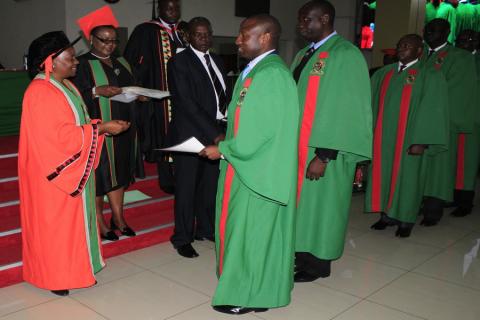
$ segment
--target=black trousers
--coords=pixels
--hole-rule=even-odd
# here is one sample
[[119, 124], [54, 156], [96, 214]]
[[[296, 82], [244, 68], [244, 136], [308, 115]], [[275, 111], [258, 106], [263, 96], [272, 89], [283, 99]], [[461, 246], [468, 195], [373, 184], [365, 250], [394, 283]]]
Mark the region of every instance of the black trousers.
[[214, 235], [215, 215], [215, 206], [217, 186], [219, 173], [219, 161], [213, 161], [200, 157], [195, 154], [179, 154], [174, 155], [175, 203], [174, 208], [175, 224], [174, 233], [171, 238], [171, 242], [175, 248], [193, 242], [195, 235], [202, 237]]

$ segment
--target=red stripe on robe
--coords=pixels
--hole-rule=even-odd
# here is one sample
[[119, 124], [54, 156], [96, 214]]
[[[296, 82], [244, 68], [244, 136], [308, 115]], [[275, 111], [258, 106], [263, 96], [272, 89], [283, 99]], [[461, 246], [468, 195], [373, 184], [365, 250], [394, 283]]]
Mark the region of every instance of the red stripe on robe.
[[[394, 156], [394, 161], [393, 165], [388, 206], [386, 207], [390, 208], [392, 203], [396, 187], [397, 180], [400, 167], [407, 125], [412, 89], [412, 83], [408, 83], [404, 85], [401, 98], [400, 110], [399, 115], [399, 119], [397, 127], [396, 146]], [[413, 69], [408, 71], [409, 77], [417, 75], [417, 70]]]
[[[305, 168], [307, 164], [308, 152], [308, 146], [316, 111], [318, 94], [320, 90], [320, 84], [321, 76], [316, 74], [309, 76], [309, 79], [307, 89], [301, 126], [298, 149], [298, 165], [297, 188], [297, 206], [298, 206], [300, 199], [303, 184], [305, 177]], [[319, 59], [324, 59], [328, 58], [328, 52], [320, 52], [318, 56]]]
[[[223, 270], [223, 266], [225, 243], [225, 238], [228, 215], [231, 187], [234, 175], [234, 170], [232, 166], [228, 164], [226, 172], [224, 187], [224, 191], [222, 201], [222, 206], [219, 227], [219, 275], [221, 275]], [[237, 135], [238, 127], [239, 127], [240, 113], [241, 109], [240, 104], [237, 104], [235, 112], [233, 133], [234, 137]], [[249, 87], [252, 81], [252, 78], [247, 78], [244, 83], [243, 89], [247, 89]]]
[[382, 188], [381, 184], [382, 178], [382, 145], [383, 123], [384, 106], [386, 93], [389, 87], [392, 76], [393, 76], [394, 70], [392, 70], [388, 73], [387, 73], [383, 81], [380, 92], [379, 109], [376, 123], [374, 133], [373, 149], [372, 170], [372, 184], [371, 207], [371, 211], [376, 212], [382, 211], [381, 206], [381, 192]]
[[464, 185], [465, 155], [465, 142], [466, 137], [465, 134], [459, 134], [458, 137], [457, 158], [457, 165], [456, 180], [456, 184], [455, 189], [463, 190], [464, 189]]

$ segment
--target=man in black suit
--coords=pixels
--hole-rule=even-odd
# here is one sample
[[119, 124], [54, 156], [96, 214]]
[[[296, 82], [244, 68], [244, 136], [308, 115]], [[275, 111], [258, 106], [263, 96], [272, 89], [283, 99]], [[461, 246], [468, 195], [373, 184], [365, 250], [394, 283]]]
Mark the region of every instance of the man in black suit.
[[[225, 74], [221, 60], [217, 55], [209, 52], [212, 42], [212, 28], [208, 19], [201, 17], [196, 17], [189, 22], [188, 33], [190, 44], [188, 48], [174, 56], [168, 63], [168, 82], [170, 91], [172, 95], [172, 118], [168, 139], [172, 145], [179, 143], [193, 136], [205, 145], [215, 144], [224, 139], [227, 100]], [[217, 183], [219, 173], [218, 162], [199, 157], [197, 154], [177, 153], [174, 157], [175, 183], [175, 229], [171, 241], [180, 255], [190, 258], [197, 257], [197, 253], [191, 244], [195, 240], [206, 240], [214, 241], [214, 224], [215, 202]]]

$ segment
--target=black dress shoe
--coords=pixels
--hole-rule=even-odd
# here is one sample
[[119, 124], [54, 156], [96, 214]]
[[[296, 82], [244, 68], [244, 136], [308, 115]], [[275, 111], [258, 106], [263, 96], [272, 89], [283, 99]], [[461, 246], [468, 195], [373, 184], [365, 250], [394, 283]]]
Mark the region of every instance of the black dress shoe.
[[380, 219], [370, 227], [371, 229], [378, 230], [383, 230], [390, 226], [394, 226], [397, 224], [396, 221], [390, 218], [384, 213], [382, 213]]
[[413, 226], [411, 226], [402, 224], [400, 225], [399, 225], [396, 231], [395, 236], [403, 238], [406, 238], [410, 236], [412, 229]]
[[245, 314], [251, 312], [265, 312], [269, 309], [267, 308], [260, 308], [246, 307], [227, 305], [220, 305], [216, 306], [213, 306], [213, 309], [218, 312], [229, 314], [233, 314], [238, 315]]
[[420, 225], [422, 225], [426, 227], [434, 226], [438, 224], [439, 221], [437, 220], [432, 219], [428, 219], [424, 218], [420, 223]]
[[103, 234], [100, 235], [103, 240], [115, 241], [119, 240], [119, 237], [116, 235], [114, 231], [108, 231], [105, 235]]
[[136, 236], [136, 234], [130, 227], [126, 225], [123, 229], [119, 229], [119, 227], [114, 223], [113, 218], [112, 218], [110, 222], [110, 226], [112, 230], [118, 230], [122, 233], [120, 234], [131, 237]]
[[294, 274], [294, 282], [298, 283], [307, 282], [312, 282], [321, 277], [319, 276], [321, 275], [313, 275], [305, 271], [299, 271]]
[[199, 256], [199, 255], [192, 246], [191, 244], [187, 244], [177, 248], [177, 252], [182, 256], [188, 258], [194, 258]]
[[69, 294], [69, 290], [51, 290], [52, 293], [59, 296], [68, 296]]
[[457, 217], [463, 217], [468, 215], [472, 213], [473, 206], [460, 206], [457, 208], [452, 212], [451, 213], [452, 216]]

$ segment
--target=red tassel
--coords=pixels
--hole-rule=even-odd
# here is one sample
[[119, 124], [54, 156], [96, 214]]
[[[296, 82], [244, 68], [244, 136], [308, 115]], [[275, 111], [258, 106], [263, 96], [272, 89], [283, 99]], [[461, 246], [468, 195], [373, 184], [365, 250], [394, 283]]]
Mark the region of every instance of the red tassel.
[[44, 66], [45, 73], [46, 77], [46, 81], [49, 81], [50, 77], [50, 74], [53, 70], [53, 55], [56, 53], [53, 53], [49, 55], [40, 66], [40, 67]]

